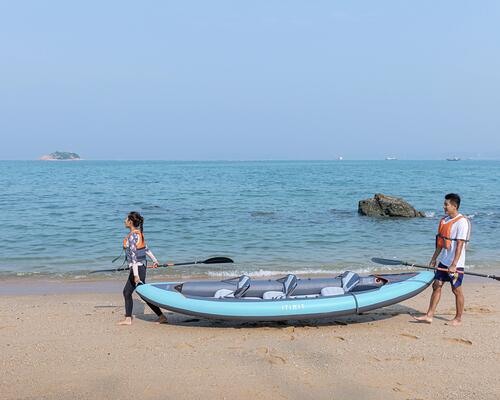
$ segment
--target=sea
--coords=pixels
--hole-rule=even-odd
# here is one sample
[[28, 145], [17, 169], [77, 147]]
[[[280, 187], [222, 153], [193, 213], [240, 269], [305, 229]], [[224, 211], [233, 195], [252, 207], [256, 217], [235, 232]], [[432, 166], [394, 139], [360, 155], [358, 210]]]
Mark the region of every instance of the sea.
[[[379, 266], [369, 261], [373, 257], [395, 258], [426, 265], [433, 252], [438, 221], [443, 214], [442, 206], [444, 195], [450, 192], [458, 193], [462, 199], [461, 212], [472, 221], [472, 239], [467, 249], [466, 268], [482, 270], [500, 270], [500, 161], [405, 161], [401, 160], [355, 161], [93, 161], [81, 160], [68, 162], [26, 161], [0, 161], [0, 221], [2, 242], [0, 258], [0, 277], [38, 276], [77, 279], [84, 277], [92, 270], [121, 267], [122, 259], [111, 263], [121, 252], [122, 241], [127, 232], [124, 221], [129, 211], [141, 212], [145, 220], [144, 233], [149, 247], [161, 262], [179, 263], [204, 260], [214, 256], [227, 256], [235, 261], [231, 264], [198, 264], [170, 269], [177, 275], [200, 275], [210, 277], [230, 277], [245, 273], [251, 276], [267, 276], [291, 273], [311, 275], [337, 273], [348, 269], [359, 273], [400, 268]], [[403, 198], [426, 214], [425, 218], [374, 218], [358, 215], [358, 201], [372, 197], [376, 192]]]

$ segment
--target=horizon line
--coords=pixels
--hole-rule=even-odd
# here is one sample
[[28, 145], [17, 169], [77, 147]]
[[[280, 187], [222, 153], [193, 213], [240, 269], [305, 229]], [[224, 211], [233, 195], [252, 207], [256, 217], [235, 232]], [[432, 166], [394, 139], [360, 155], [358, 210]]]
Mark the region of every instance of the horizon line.
[[[386, 161], [390, 162], [405, 161], [448, 161], [448, 158], [398, 158], [394, 159], [376, 158], [347, 158], [339, 159], [335, 158], [323, 159], [292, 159], [284, 158], [240, 159], [158, 159], [154, 158], [150, 159], [118, 158], [106, 159], [108, 158], [82, 158], [74, 160], [51, 160], [29, 159], [20, 158], [18, 159], [0, 159], [0, 161], [26, 161], [61, 162], [96, 161], [154, 161], [177, 162], [268, 162], [272, 161], [281, 162], [325, 162], [366, 161]], [[465, 158], [461, 158], [457, 161], [498, 161], [500, 158], [490, 157], [469, 157]]]

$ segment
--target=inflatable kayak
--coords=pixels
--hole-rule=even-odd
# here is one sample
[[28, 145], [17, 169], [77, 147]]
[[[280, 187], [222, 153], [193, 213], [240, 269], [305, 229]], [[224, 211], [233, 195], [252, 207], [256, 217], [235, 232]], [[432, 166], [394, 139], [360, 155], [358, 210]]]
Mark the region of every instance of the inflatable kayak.
[[215, 319], [267, 321], [318, 318], [356, 314], [401, 302], [414, 296], [423, 291], [433, 281], [434, 273], [430, 271], [415, 273], [407, 273], [360, 276], [353, 272], [348, 271], [336, 277], [300, 279], [291, 274], [276, 280], [255, 280], [245, 275], [231, 279], [219, 281], [210, 280], [200, 281], [170, 282], [144, 284], [137, 287], [137, 292], [142, 299], [161, 308], [188, 315]]

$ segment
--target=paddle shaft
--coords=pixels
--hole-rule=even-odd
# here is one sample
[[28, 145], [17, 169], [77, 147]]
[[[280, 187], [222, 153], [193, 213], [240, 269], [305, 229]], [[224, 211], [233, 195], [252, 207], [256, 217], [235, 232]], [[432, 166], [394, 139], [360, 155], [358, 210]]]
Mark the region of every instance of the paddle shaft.
[[[451, 272], [447, 269], [441, 268], [435, 268], [422, 266], [411, 264], [406, 264], [409, 266], [413, 267], [426, 269], [431, 270], [436, 270], [446, 272]], [[463, 271], [457, 270], [456, 273], [461, 274], [465, 274], [465, 272]], [[402, 265], [407, 265], [405, 264], [404, 264]]]
[[[373, 262], [384, 265], [393, 265], [391, 266], [399, 265], [403, 265], [413, 267], [426, 269], [433, 270], [440, 270], [445, 272], [449, 272], [449, 269], [436, 268], [410, 263], [405, 261], [397, 260], [374, 257], [370, 260]], [[490, 275], [471, 272], [467, 272], [457, 271], [458, 273], [462, 273], [466, 275], [478, 276], [479, 277], [494, 279], [500, 282], [500, 276]]]
[[[186, 265], [205, 264], [210, 264], [233, 263], [232, 259], [225, 257], [215, 257], [202, 261], [198, 261], [179, 263], [165, 264], [161, 264], [156, 267], [152, 266], [146, 268], [159, 268], [163, 267], [182, 266]], [[130, 267], [124, 267], [126, 268], [110, 269], [104, 270], [92, 271], [89, 273], [112, 272], [116, 272], [130, 270]]]

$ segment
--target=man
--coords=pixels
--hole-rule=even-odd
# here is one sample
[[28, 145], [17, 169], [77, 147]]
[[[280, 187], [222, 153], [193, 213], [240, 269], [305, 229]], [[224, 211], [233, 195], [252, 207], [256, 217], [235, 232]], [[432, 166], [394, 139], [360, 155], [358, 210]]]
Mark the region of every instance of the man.
[[464, 298], [462, 287], [466, 244], [469, 240], [471, 231], [470, 221], [458, 212], [460, 205], [460, 198], [458, 194], [450, 193], [445, 196], [444, 207], [444, 212], [448, 215], [441, 219], [439, 225], [436, 237], [436, 248], [428, 266], [435, 268], [438, 260], [439, 262], [435, 275], [433, 285], [433, 291], [431, 296], [430, 303], [427, 313], [423, 316], [414, 318], [420, 322], [431, 323], [441, 296], [442, 285], [446, 282], [450, 282], [452, 290], [456, 300], [456, 314], [453, 320], [449, 322], [450, 325], [457, 326], [461, 324], [464, 307]]

